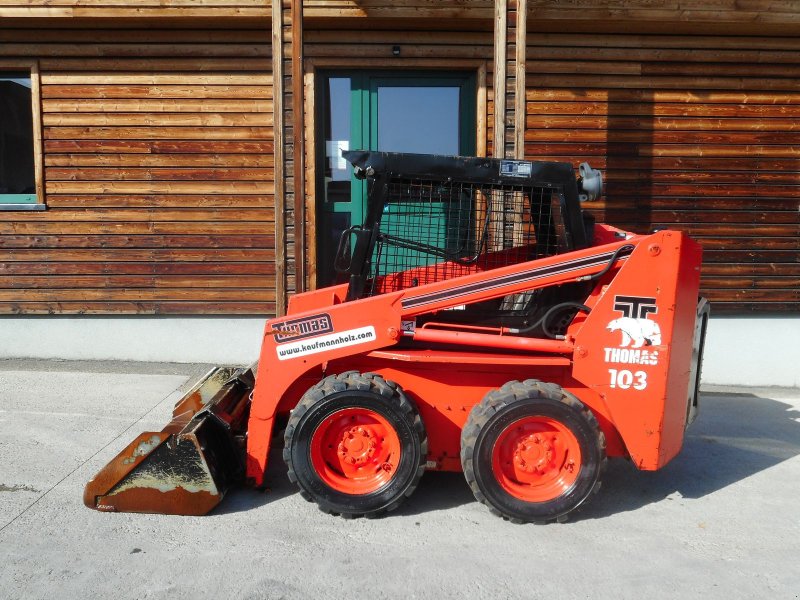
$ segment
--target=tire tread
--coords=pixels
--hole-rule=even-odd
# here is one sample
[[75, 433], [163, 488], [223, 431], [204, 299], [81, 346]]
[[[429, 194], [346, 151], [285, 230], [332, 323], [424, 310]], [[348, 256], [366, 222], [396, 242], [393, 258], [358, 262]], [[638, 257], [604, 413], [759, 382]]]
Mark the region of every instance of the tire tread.
[[428, 448], [427, 434], [419, 412], [397, 383], [386, 379], [375, 373], [361, 373], [357, 371], [349, 371], [326, 377], [309, 389], [303, 396], [291, 413], [285, 432], [284, 441], [283, 458], [287, 466], [289, 480], [298, 486], [301, 496], [311, 502], [315, 501], [313, 495], [303, 487], [295, 472], [291, 451], [294, 434], [301, 419], [315, 404], [331, 394], [349, 390], [366, 391], [374, 393], [388, 399], [410, 422], [420, 445], [420, 463], [417, 467], [412, 480], [405, 492], [388, 505], [378, 510], [344, 512], [328, 509], [318, 504], [320, 510], [329, 514], [350, 518], [361, 517], [373, 518], [395, 510], [416, 488], [425, 470]]
[[[563, 522], [567, 519], [569, 513], [552, 518], [527, 521], [505, 514], [491, 503], [478, 486], [473, 459], [476, 444], [481, 430], [495, 414], [504, 408], [518, 401], [533, 397], [553, 400], [567, 405], [579, 411], [596, 433], [596, 444], [602, 458], [599, 467], [599, 475], [604, 472], [607, 464], [606, 449], [606, 439], [593, 412], [576, 397], [556, 384], [548, 383], [533, 379], [523, 381], [513, 380], [505, 383], [501, 387], [486, 394], [482, 401], [474, 406], [462, 431], [460, 457], [463, 471], [468, 484], [477, 500], [488, 507], [491, 513], [515, 523], [529, 522], [543, 524], [554, 521]], [[599, 477], [589, 494], [580, 506], [584, 506], [589, 499], [600, 489], [600, 481]]]

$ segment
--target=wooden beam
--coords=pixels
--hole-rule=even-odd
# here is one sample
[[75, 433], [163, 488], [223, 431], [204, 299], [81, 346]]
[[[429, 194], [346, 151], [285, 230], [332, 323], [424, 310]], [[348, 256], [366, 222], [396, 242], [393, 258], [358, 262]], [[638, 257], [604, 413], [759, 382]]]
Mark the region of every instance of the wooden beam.
[[294, 125], [293, 129], [294, 157], [294, 198], [295, 292], [305, 291], [305, 264], [306, 260], [305, 247], [305, 179], [304, 124], [304, 97], [303, 62], [304, 54], [303, 43], [303, 0], [291, 0], [292, 56], [292, 97]]
[[494, 98], [494, 123], [493, 154], [494, 158], [503, 158], [505, 154], [505, 130], [506, 108], [507, 21], [507, 0], [495, 0], [495, 30], [493, 87], [495, 91]]
[[277, 317], [285, 314], [286, 306], [286, 256], [285, 205], [284, 149], [285, 145], [284, 132], [284, 115], [283, 106], [284, 102], [283, 87], [283, 44], [282, 33], [283, 19], [281, 2], [272, 2], [272, 64], [274, 88], [273, 92], [274, 112], [274, 163], [275, 177], [274, 190], [275, 212], [275, 254], [276, 288], [275, 311]]
[[[481, 59], [469, 58], [449, 58], [445, 59], [401, 58], [391, 61], [392, 70], [423, 70], [458, 69], [477, 68], [485, 61]], [[361, 69], [365, 68], [386, 69], [387, 63], [386, 58], [357, 58], [346, 56], [340, 57], [330, 57], [306, 58], [306, 65], [313, 64], [320, 68]]]
[[487, 114], [488, 110], [487, 99], [487, 65], [483, 61], [477, 69], [477, 86], [476, 113], [477, 117], [476, 130], [476, 156], [483, 157], [487, 156], [487, 139], [488, 135], [487, 128]]
[[317, 288], [317, 257], [316, 182], [316, 125], [315, 121], [316, 109], [315, 105], [316, 83], [316, 74], [313, 66], [309, 66], [304, 75], [305, 99], [305, 109], [303, 122], [305, 134], [305, 159], [308, 171], [305, 186], [305, 212], [307, 224], [305, 232], [307, 247], [307, 256], [310, 257], [308, 271], [306, 275], [306, 289], [313, 290]]
[[514, 155], [516, 159], [524, 159], [525, 152], [524, 145], [526, 118], [526, 58], [527, 0], [516, 0], [516, 27], [515, 50], [515, 90], [514, 94], [515, 104], [514, 143]]
[[42, 132], [42, 114], [40, 81], [38, 61], [34, 61], [31, 65], [31, 84], [32, 106], [33, 142], [35, 182], [35, 187], [38, 203], [46, 204], [44, 181], [43, 155]]

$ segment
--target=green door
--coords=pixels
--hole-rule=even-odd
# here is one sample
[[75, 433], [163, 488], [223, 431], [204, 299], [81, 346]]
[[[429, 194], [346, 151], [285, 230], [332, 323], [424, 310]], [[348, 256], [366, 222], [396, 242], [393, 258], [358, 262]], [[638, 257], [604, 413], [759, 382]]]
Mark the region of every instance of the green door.
[[350, 72], [324, 74], [321, 79], [318, 121], [322, 128], [318, 150], [317, 164], [323, 166], [317, 183], [319, 200], [317, 258], [318, 285], [322, 286], [332, 284], [337, 278], [333, 268], [333, 259], [341, 233], [351, 226], [362, 223], [366, 207], [366, 182], [354, 178], [351, 167], [340, 155], [341, 150], [354, 149], [450, 155], [473, 155], [475, 150], [476, 113], [475, 102], [476, 93], [474, 75], [467, 73], [414, 72]]

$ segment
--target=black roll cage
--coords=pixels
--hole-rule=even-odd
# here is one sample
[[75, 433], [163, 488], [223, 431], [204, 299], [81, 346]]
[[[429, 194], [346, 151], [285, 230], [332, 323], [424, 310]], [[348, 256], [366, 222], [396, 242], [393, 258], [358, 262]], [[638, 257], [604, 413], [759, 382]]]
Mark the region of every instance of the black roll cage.
[[[346, 301], [362, 298], [369, 275], [370, 260], [377, 242], [385, 236], [379, 230], [389, 184], [394, 180], [421, 179], [449, 184], [454, 182], [502, 188], [536, 187], [553, 189], [559, 191], [564, 230], [564, 246], [566, 250], [585, 248], [589, 245], [579, 198], [579, 184], [571, 163], [542, 161], [522, 161], [475, 157], [459, 157], [402, 153], [394, 153], [354, 150], [341, 153], [354, 167], [356, 177], [368, 180], [367, 210], [363, 225], [351, 227], [342, 234], [336, 260], [341, 263], [340, 256], [349, 246], [345, 239], [354, 234], [356, 241], [346, 272], [350, 277]], [[396, 240], [392, 243], [413, 246], [413, 242]]]

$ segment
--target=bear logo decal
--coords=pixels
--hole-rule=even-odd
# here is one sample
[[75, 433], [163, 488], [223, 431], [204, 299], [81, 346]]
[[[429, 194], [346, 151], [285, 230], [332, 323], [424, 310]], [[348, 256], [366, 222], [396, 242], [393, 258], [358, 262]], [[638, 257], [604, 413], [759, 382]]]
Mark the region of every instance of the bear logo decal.
[[660, 329], [657, 323], [646, 318], [620, 317], [610, 322], [607, 327], [609, 331], [622, 331], [622, 340], [621, 347], [641, 348], [642, 346], [661, 345], [661, 334]]

